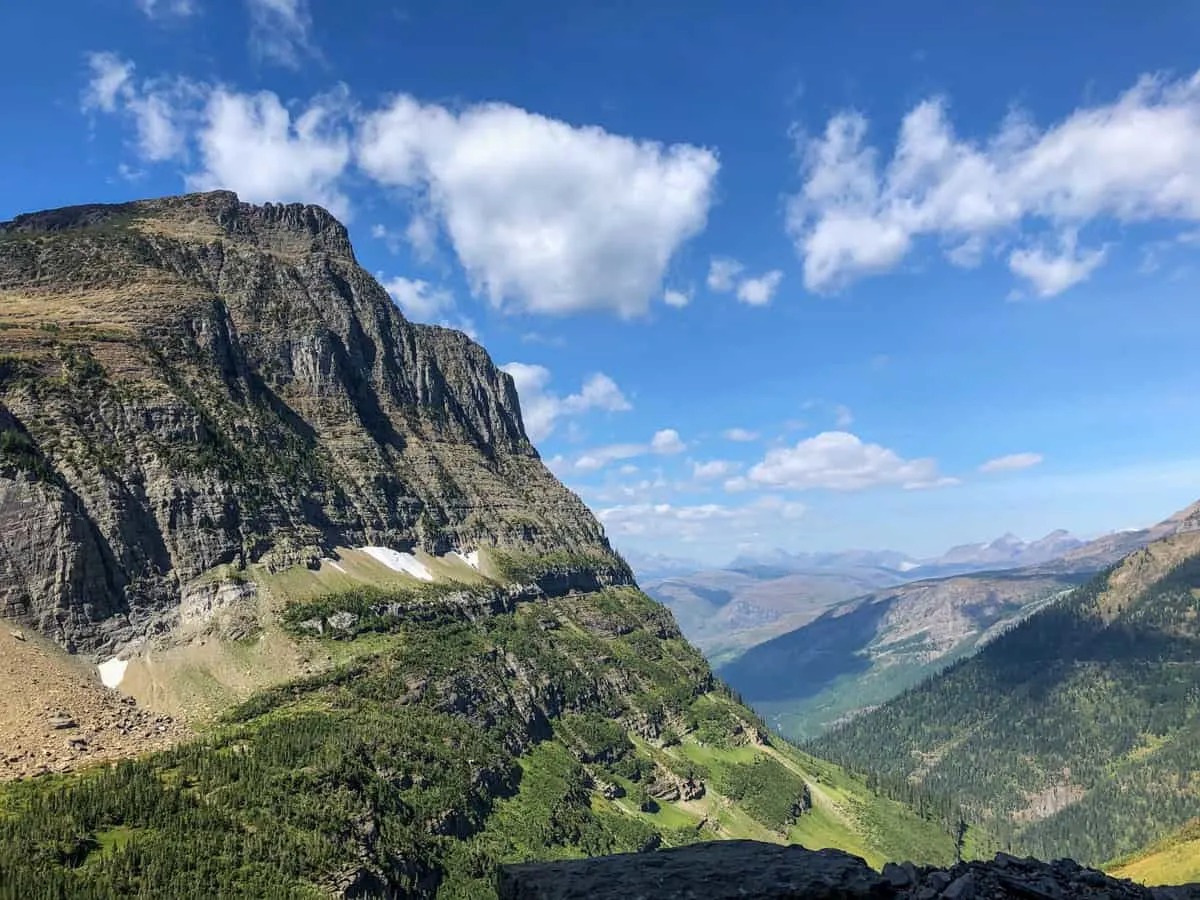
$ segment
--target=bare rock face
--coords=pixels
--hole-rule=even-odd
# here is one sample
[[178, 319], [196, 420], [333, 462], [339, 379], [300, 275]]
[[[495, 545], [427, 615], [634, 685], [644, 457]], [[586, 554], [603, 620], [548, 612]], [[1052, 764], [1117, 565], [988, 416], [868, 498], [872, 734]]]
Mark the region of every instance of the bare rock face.
[[85, 206], [26, 215], [0, 225], [0, 614], [23, 621], [74, 651], [108, 650], [173, 623], [186, 584], [219, 564], [289, 566], [339, 546], [374, 543], [439, 552], [493, 547], [535, 553], [562, 552], [602, 561], [607, 582], [633, 580], [583, 503], [548, 472], [525, 434], [514, 384], [479, 346], [457, 331], [406, 322], [381, 286], [357, 264], [344, 227], [318, 206], [246, 205], [226, 191], [107, 206]]
[[1193, 900], [1200, 897], [1200, 885], [1150, 889], [1065, 861], [1047, 863], [1000, 854], [994, 861], [965, 863], [946, 869], [888, 864], [882, 874], [874, 871], [862, 859], [838, 850], [811, 851], [799, 846], [785, 846], [747, 841], [720, 841], [655, 852], [546, 863], [503, 866], [498, 877], [499, 900], [671, 900], [863, 900], [889, 898], [909, 900], [965, 900], [1011, 898], [1026, 900], [1067, 900], [1074, 897], [1113, 900]]

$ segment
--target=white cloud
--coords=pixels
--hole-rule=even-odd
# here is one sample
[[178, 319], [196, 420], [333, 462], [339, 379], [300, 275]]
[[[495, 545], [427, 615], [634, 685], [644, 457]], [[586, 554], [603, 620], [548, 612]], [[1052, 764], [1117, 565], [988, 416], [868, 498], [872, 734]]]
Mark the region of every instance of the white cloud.
[[979, 466], [979, 472], [984, 473], [989, 473], [1020, 470], [1035, 466], [1043, 462], [1043, 455], [1030, 452], [1022, 452], [991, 459]]
[[350, 120], [353, 107], [346, 87], [318, 96], [301, 109], [288, 109], [273, 92], [243, 94], [182, 79], [134, 79], [134, 65], [111, 53], [96, 53], [87, 58], [93, 74], [83, 96], [83, 110], [119, 114], [135, 123], [137, 156], [144, 162], [199, 160], [200, 167], [184, 177], [191, 190], [230, 189], [249, 202], [317, 202], [344, 219], [350, 216], [350, 204], [339, 184], [351, 160]]
[[771, 301], [783, 277], [783, 273], [779, 270], [772, 270], [757, 278], [748, 278], [740, 282], [737, 289], [737, 298], [744, 303], [757, 306], [765, 305]]
[[305, 0], [246, 0], [251, 22], [250, 46], [259, 57], [289, 68], [298, 69], [303, 59], [316, 54], [310, 35], [312, 19]]
[[[956, 136], [941, 98], [920, 103], [904, 117], [894, 155], [881, 168], [878, 150], [866, 143], [867, 119], [857, 112], [842, 112], [830, 119], [822, 135], [800, 139], [805, 184], [788, 205], [788, 228], [803, 259], [805, 284], [811, 291], [830, 292], [854, 278], [894, 268], [923, 236], [938, 238], [947, 257], [960, 266], [977, 263], [986, 245], [1032, 219], [1059, 231], [1076, 228], [1105, 217], [1128, 223], [1161, 219], [1200, 221], [1200, 74], [1177, 82], [1146, 76], [1111, 104], [1082, 108], [1042, 131], [1021, 113], [1009, 114], [989, 140], [977, 143]], [[1049, 259], [1018, 255], [1016, 264], [1044, 275]], [[1063, 265], [1063, 274], [1048, 276], [1051, 287], [1068, 281], [1073, 269]], [[1076, 267], [1090, 261], [1092, 269], [1103, 259], [1070, 255]]]
[[673, 455], [684, 451], [686, 446], [675, 429], [663, 429], [656, 432], [648, 443], [622, 443], [603, 446], [584, 451], [573, 462], [574, 469], [579, 472], [593, 472], [603, 468], [614, 462], [651, 454], [660, 455]]
[[743, 428], [735, 427], [724, 431], [723, 436], [729, 440], [739, 442], [750, 442], [759, 438], [759, 433]]
[[687, 448], [681, 440], [677, 431], [673, 429], [664, 429], [656, 432], [651, 440], [650, 448], [653, 453], [668, 455], [680, 453]]
[[854, 422], [854, 418], [852, 412], [846, 405], [837, 405], [834, 410], [835, 416], [835, 422], [838, 429], [844, 429]]
[[294, 117], [274, 93], [240, 94], [218, 88], [210, 94], [196, 138], [204, 168], [188, 177], [188, 186], [195, 190], [230, 189], [249, 202], [305, 202], [322, 204], [341, 219], [350, 217], [350, 202], [338, 184], [352, 156], [346, 122], [351, 107], [348, 92], [343, 88], [316, 97]]
[[424, 280], [414, 280], [399, 276], [382, 284], [407, 317], [416, 321], [428, 321], [434, 318], [440, 313], [452, 309], [454, 305], [453, 295], [447, 290], [435, 288]]
[[596, 514], [610, 535], [616, 537], [649, 535], [657, 539], [672, 538], [690, 541], [719, 539], [726, 543], [776, 522], [779, 518], [798, 519], [807, 511], [802, 504], [767, 495], [743, 506], [729, 506], [713, 503], [693, 505], [678, 505], [670, 503], [646, 503], [620, 504], [600, 509]]
[[693, 478], [700, 480], [709, 480], [728, 476], [738, 468], [738, 463], [722, 460], [712, 460], [703, 462], [694, 461], [692, 466]]
[[783, 273], [778, 270], [769, 271], [757, 277], [741, 277], [746, 267], [740, 261], [726, 257], [713, 257], [710, 262], [706, 283], [710, 290], [719, 293], [734, 292], [739, 301], [752, 305], [764, 305], [770, 302], [782, 279]]
[[98, 52], [87, 55], [88, 65], [91, 71], [91, 77], [83, 93], [82, 107], [85, 112], [96, 110], [111, 113], [118, 110], [118, 100], [130, 90], [134, 68], [134, 63], [121, 59], [117, 54], [109, 52]]
[[638, 465], [629, 464], [621, 466], [619, 470], [620, 474], [629, 475], [638, 473], [639, 469]]
[[908, 489], [951, 484], [954, 480], [941, 478], [933, 458], [905, 460], [892, 450], [876, 444], [865, 443], [853, 433], [832, 430], [798, 442], [795, 446], [774, 448], [768, 451], [763, 460], [751, 468], [746, 479], [733, 479], [726, 483], [727, 490], [739, 490], [754, 486], [780, 487], [796, 490], [819, 488], [841, 491], [859, 490], [880, 485], [899, 485]]
[[590, 472], [598, 470], [615, 461], [637, 457], [643, 455], [648, 451], [645, 444], [616, 444], [595, 448], [586, 452], [577, 458], [573, 464], [575, 469], [580, 472]]
[[133, 121], [137, 137], [136, 146], [139, 157], [145, 162], [159, 162], [176, 157], [183, 151], [185, 140], [184, 124], [192, 114], [191, 106], [203, 96], [204, 88], [185, 79], [156, 79], [137, 83], [134, 78], [135, 65], [110, 52], [91, 53], [87, 58], [92, 75], [82, 97], [82, 111], [120, 114]]
[[521, 339], [522, 343], [543, 344], [548, 346], [561, 347], [566, 345], [565, 339], [558, 335], [550, 335], [536, 331], [532, 331], [521, 334]]
[[435, 257], [437, 249], [437, 225], [432, 216], [424, 212], [419, 212], [412, 216], [405, 230], [405, 237], [417, 259], [423, 262], [429, 262]]
[[474, 289], [497, 307], [558, 314], [601, 309], [629, 317], [644, 314], [659, 292], [666, 267], [678, 247], [705, 227], [718, 160], [710, 150], [679, 144], [671, 146], [614, 135], [596, 127], [577, 127], [498, 102], [455, 111], [400, 95], [389, 106], [366, 117], [357, 149], [362, 169], [383, 184], [415, 191], [444, 229]]
[[191, 0], [136, 0], [136, 5], [148, 18], [157, 19], [172, 17], [184, 18], [194, 14], [198, 11], [196, 3]]
[[580, 415], [591, 410], [603, 410], [613, 412], [629, 411], [632, 407], [614, 381], [604, 373], [595, 373], [587, 378], [578, 393], [562, 397], [546, 389], [551, 377], [549, 370], [539, 365], [514, 362], [500, 367], [513, 378], [520, 398], [523, 418], [527, 433], [532, 441], [538, 442], [551, 435], [560, 417]]
[[1092, 272], [1102, 264], [1106, 255], [1106, 248], [1077, 253], [1075, 233], [1070, 230], [1061, 237], [1059, 254], [1054, 255], [1041, 246], [1014, 250], [1009, 258], [1009, 266], [1013, 273], [1029, 281], [1039, 296], [1044, 297], [1054, 296], [1089, 278]]
[[687, 306], [690, 302], [692, 298], [691, 293], [672, 289], [669, 289], [664, 292], [663, 301], [668, 305], [677, 308], [682, 308]]
[[726, 293], [734, 289], [737, 277], [744, 269], [744, 265], [735, 259], [719, 257], [715, 257], [710, 260], [710, 266], [706, 281], [708, 288], [715, 292]]

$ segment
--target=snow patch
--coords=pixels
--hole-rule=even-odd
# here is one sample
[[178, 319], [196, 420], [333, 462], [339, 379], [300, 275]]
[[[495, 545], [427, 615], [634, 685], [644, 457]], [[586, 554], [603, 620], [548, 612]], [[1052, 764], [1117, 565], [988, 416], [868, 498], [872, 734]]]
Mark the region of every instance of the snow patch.
[[425, 581], [434, 581], [434, 577], [427, 567], [416, 558], [413, 554], [400, 552], [385, 547], [370, 546], [361, 548], [366, 553], [393, 570], [403, 572]]
[[447, 556], [452, 556], [457, 558], [476, 570], [479, 570], [479, 550], [474, 550], [464, 554], [458, 551], [451, 551]]
[[123, 660], [113, 657], [97, 666], [99, 675], [103, 685], [111, 689], [116, 689], [122, 681], [128, 664], [128, 660]]
[[900, 572], [907, 572], [921, 567], [920, 564], [907, 561], [901, 561], [897, 567]]

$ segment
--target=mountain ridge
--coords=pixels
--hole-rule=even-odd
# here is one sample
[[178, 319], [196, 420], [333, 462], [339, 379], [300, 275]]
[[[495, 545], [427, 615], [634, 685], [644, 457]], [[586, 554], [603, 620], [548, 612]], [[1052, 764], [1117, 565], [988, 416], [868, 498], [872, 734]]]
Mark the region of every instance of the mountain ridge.
[[0, 609], [40, 629], [65, 646], [108, 651], [161, 628], [189, 582], [215, 566], [263, 561], [281, 567], [326, 556], [334, 547], [381, 543], [435, 554], [507, 546], [538, 552], [567, 547], [592, 555], [615, 583], [633, 578], [581, 501], [549, 474], [525, 434], [514, 384], [475, 342], [450, 329], [408, 323], [381, 287], [357, 265], [345, 228], [321, 208], [296, 204], [252, 207], [221, 191], [113, 205], [92, 205], [24, 215], [0, 226], [0, 410], [3, 530], [13, 536], [0, 546]]

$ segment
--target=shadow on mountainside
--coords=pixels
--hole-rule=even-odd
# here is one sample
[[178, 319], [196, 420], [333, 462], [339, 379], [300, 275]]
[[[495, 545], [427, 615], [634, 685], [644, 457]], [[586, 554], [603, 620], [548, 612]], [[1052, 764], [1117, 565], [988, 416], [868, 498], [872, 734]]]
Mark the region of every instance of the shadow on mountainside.
[[817, 695], [839, 678], [861, 674], [871, 668], [871, 661], [863, 652], [876, 637], [880, 623], [893, 604], [895, 596], [888, 596], [873, 602], [863, 602], [846, 612], [830, 611], [805, 626], [754, 647], [735, 660], [719, 668], [718, 675], [750, 702], [765, 702], [803, 699]]

